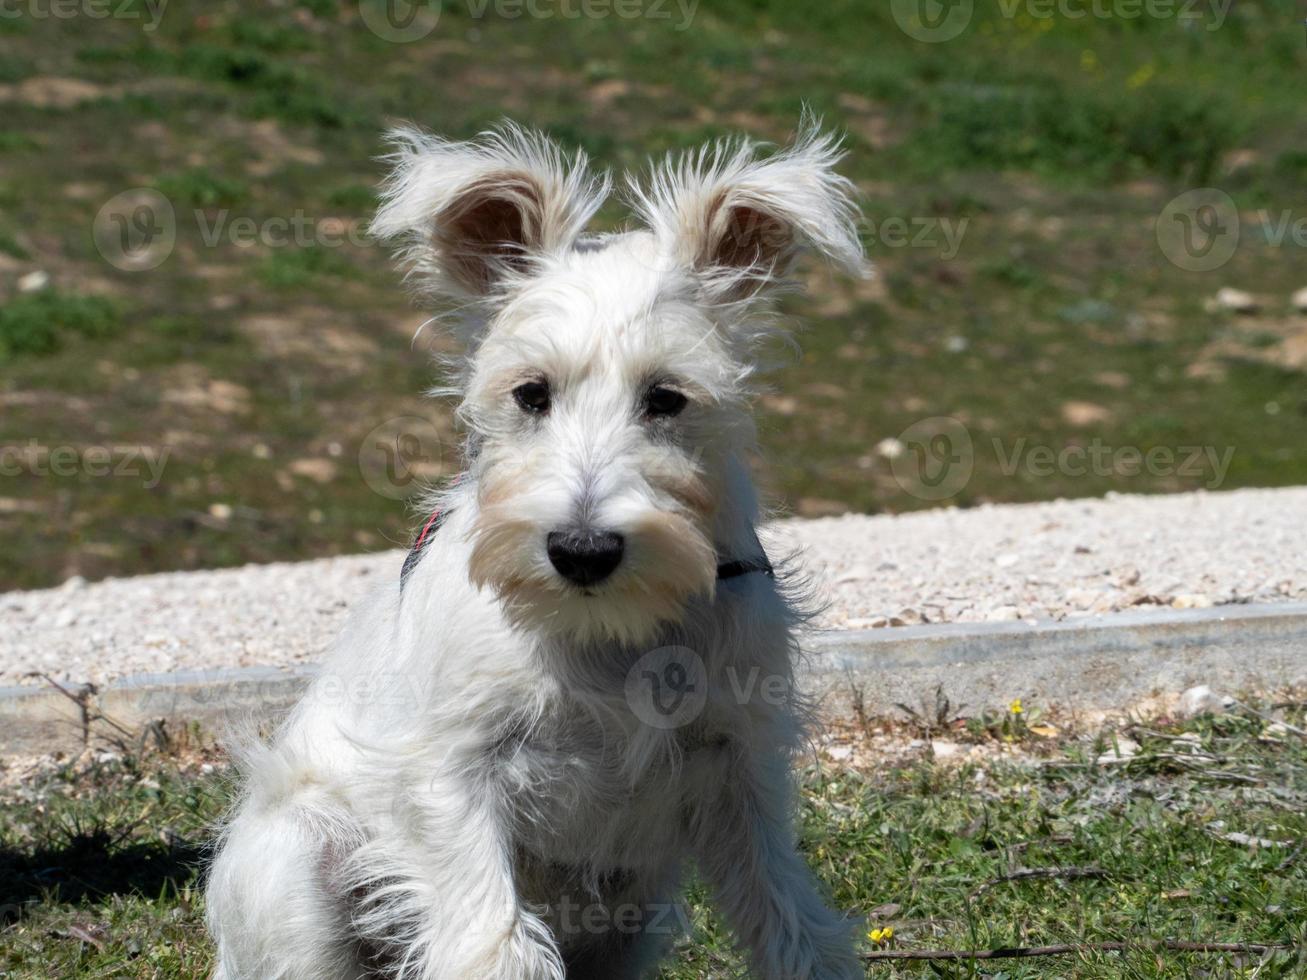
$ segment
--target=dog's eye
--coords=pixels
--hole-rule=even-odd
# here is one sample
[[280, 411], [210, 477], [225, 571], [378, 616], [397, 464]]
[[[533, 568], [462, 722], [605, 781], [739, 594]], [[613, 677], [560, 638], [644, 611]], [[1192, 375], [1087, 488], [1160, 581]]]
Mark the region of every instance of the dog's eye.
[[678, 415], [685, 407], [687, 403], [687, 399], [685, 395], [671, 388], [659, 385], [651, 388], [645, 398], [645, 410], [648, 415], [658, 417], [670, 417]]
[[546, 383], [534, 381], [524, 383], [513, 389], [512, 394], [518, 405], [525, 411], [532, 414], [544, 414], [550, 408], [550, 389]]

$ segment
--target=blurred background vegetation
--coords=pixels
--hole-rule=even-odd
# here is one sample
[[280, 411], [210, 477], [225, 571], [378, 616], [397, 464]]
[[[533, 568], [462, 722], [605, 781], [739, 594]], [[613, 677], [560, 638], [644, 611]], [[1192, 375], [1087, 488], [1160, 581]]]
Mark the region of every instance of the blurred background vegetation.
[[[1003, 466], [1018, 445], [1234, 449], [1222, 487], [1307, 483], [1307, 318], [1290, 300], [1307, 282], [1304, 242], [1291, 228], [1307, 219], [1307, 117], [1301, 108], [1307, 57], [1300, 5], [1290, 0], [1160, 4], [1026, 0], [978, 4], [958, 37], [934, 44], [916, 39], [902, 3], [648, 0], [630, 7], [544, 1], [530, 9], [500, 0], [445, 0], [433, 30], [409, 44], [384, 39], [373, 0], [246, 0], [183, 5], [85, 1], [64, 17], [46, 0], [22, 0], [0, 17], [0, 442], [11, 465], [0, 478], [0, 588], [49, 586], [64, 579], [319, 556], [406, 544], [414, 515], [364, 481], [357, 460], [366, 435], [399, 415], [428, 419], [445, 447], [432, 474], [458, 469], [450, 408], [420, 395], [435, 379], [431, 355], [446, 345], [404, 293], [387, 255], [358, 236], [374, 204], [381, 130], [398, 119], [465, 137], [506, 116], [543, 128], [616, 170], [643, 167], [648, 156], [738, 131], [783, 142], [806, 102], [848, 135], [846, 170], [865, 194], [867, 246], [880, 275], [860, 284], [805, 266], [809, 294], [785, 300], [803, 327], [800, 346], [760, 406], [769, 487], [796, 514], [897, 511], [936, 504], [906, 490], [894, 473], [897, 434], [922, 419], [950, 415], [968, 427], [975, 444], [975, 474], [946, 504], [1212, 487], [1213, 471], [1136, 473], [1132, 467], [1044, 476]], [[1236, 201], [1242, 234], [1230, 261], [1206, 273], [1179, 268], [1157, 245], [1157, 217], [1177, 194], [1209, 185]], [[91, 229], [105, 203], [131, 188], [153, 188], [176, 212], [176, 248], [154, 270], [125, 271], [104, 258]], [[168, 450], [163, 479], [41, 473], [31, 460], [56, 447]], [[297, 219], [311, 230], [302, 242], [245, 241], [226, 232], [235, 220]], [[1213, 302], [1222, 288], [1250, 293], [1241, 301]], [[626, 217], [615, 203], [600, 218], [610, 228]]]

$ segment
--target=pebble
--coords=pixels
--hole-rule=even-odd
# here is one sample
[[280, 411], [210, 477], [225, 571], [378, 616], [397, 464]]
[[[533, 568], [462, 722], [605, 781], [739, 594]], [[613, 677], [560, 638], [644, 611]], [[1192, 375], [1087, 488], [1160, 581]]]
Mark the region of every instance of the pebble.
[[1249, 292], [1229, 287], [1222, 287], [1209, 303], [1209, 308], [1245, 314], [1256, 312], [1258, 305], [1256, 298]]
[[18, 291], [22, 293], [30, 293], [39, 291], [47, 287], [51, 281], [48, 272], [37, 270], [24, 275], [17, 280]]
[[1213, 605], [1212, 599], [1206, 595], [1194, 593], [1186, 593], [1175, 596], [1171, 603], [1172, 607], [1178, 609], [1195, 609], [1208, 608]]
[[1096, 604], [1103, 594], [1097, 590], [1078, 588], [1067, 591], [1065, 596], [1067, 604], [1072, 608], [1078, 610], [1087, 610]]
[[1190, 719], [1205, 715], [1223, 714], [1233, 702], [1231, 698], [1216, 694], [1208, 685], [1200, 685], [1189, 688], [1181, 694], [1175, 710], [1179, 719]]
[[993, 622], [1015, 621], [1023, 618], [1019, 609], [1015, 606], [1008, 605], [998, 607], [990, 611], [986, 615], [986, 620]]
[[1125, 763], [1129, 761], [1137, 755], [1140, 749], [1139, 744], [1131, 739], [1116, 735], [1114, 744], [1108, 746], [1107, 750], [1096, 758], [1096, 764], [1100, 766], [1107, 766]]
[[1307, 286], [1293, 294], [1292, 299], [1292, 305], [1297, 311], [1307, 313]]
[[898, 439], [891, 436], [880, 441], [875, 448], [878, 455], [886, 459], [892, 460], [901, 457], [906, 450], [905, 445]]

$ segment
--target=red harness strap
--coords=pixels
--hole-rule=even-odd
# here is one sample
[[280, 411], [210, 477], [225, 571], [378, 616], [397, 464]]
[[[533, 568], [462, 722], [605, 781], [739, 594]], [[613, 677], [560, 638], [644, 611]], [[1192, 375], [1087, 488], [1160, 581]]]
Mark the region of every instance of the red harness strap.
[[410, 573], [417, 564], [428, 541], [444, 522], [448, 514], [447, 510], [438, 509], [433, 512], [420, 531], [410, 551], [406, 557], [401, 571], [400, 580], [401, 590]]

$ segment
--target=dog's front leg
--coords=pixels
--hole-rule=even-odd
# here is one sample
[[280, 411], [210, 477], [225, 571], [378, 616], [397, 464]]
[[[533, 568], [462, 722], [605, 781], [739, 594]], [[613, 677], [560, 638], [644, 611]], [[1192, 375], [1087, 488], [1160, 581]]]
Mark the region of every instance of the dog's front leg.
[[512, 842], [502, 800], [486, 780], [474, 780], [464, 775], [428, 780], [421, 791], [408, 793], [395, 805], [387, 832], [359, 851], [354, 860], [353, 892], [363, 898], [355, 923], [365, 942], [400, 980], [564, 980], [565, 971], [554, 937], [546, 923], [522, 903], [515, 886]]
[[787, 761], [779, 756], [758, 758], [742, 748], [722, 749], [719, 765], [706, 768], [695, 783], [695, 799], [690, 802], [692, 841], [699, 867], [712, 888], [719, 909], [749, 955], [753, 974], [764, 980], [849, 980], [866, 976], [851, 947], [852, 924], [829, 910], [818, 892], [811, 873], [795, 849], [790, 816], [790, 776]]

